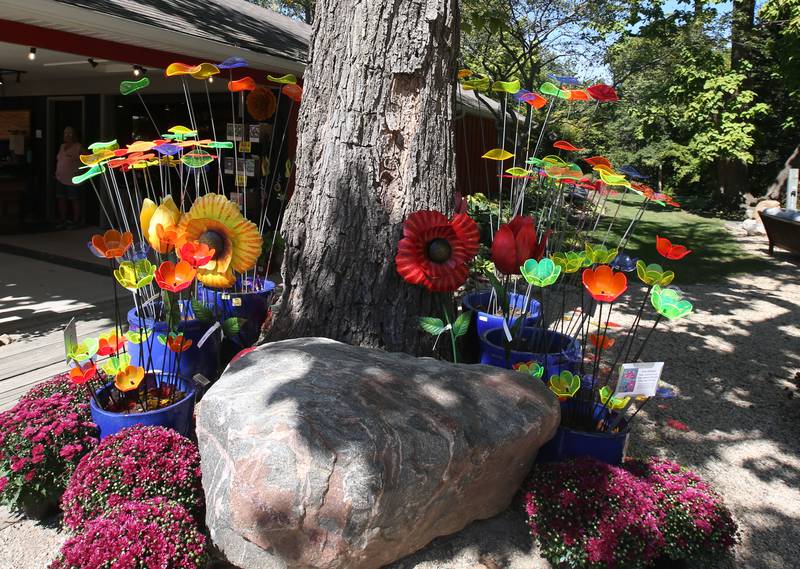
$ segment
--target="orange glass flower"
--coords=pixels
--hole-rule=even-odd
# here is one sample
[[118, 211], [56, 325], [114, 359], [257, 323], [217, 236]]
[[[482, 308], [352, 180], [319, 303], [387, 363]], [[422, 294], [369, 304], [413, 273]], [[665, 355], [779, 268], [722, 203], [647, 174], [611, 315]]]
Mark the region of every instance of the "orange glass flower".
[[113, 355], [120, 351], [125, 345], [128, 339], [124, 336], [117, 336], [116, 332], [112, 332], [106, 336], [102, 336], [99, 338], [97, 354], [101, 356], [108, 356]]
[[122, 256], [131, 247], [133, 240], [132, 232], [121, 233], [114, 229], [106, 231], [103, 235], [95, 234], [92, 238], [92, 245], [97, 252], [102, 256], [109, 259], [118, 258]]
[[193, 342], [191, 339], [185, 338], [183, 334], [173, 336], [172, 335], [168, 336], [166, 342], [168, 347], [172, 352], [177, 353], [184, 352], [192, 346]]
[[118, 373], [115, 378], [115, 386], [119, 391], [128, 392], [138, 388], [145, 376], [145, 371], [143, 367], [130, 365]]
[[238, 80], [229, 81], [228, 86], [228, 90], [232, 92], [253, 91], [256, 87], [255, 81], [250, 77], [248, 76]]
[[659, 254], [668, 259], [673, 260], [680, 260], [693, 251], [682, 245], [673, 245], [670, 240], [666, 238], [663, 238], [657, 235], [656, 238], [656, 247]]
[[209, 247], [206, 243], [194, 242], [187, 242], [182, 245], [178, 251], [180, 258], [188, 262], [193, 268], [200, 268], [209, 263], [215, 255], [215, 249]]
[[182, 260], [176, 264], [170, 261], [166, 261], [161, 264], [155, 272], [155, 279], [160, 288], [175, 293], [179, 292], [189, 287], [197, 274], [197, 270], [186, 261]]
[[605, 335], [589, 334], [589, 340], [592, 345], [597, 349], [602, 349], [604, 350], [612, 347], [615, 343], [615, 339], [609, 337]]
[[72, 382], [78, 385], [83, 385], [95, 377], [97, 372], [95, 364], [91, 364], [85, 368], [78, 366], [71, 368], [69, 374]]
[[594, 269], [587, 268], [582, 275], [582, 279], [584, 286], [594, 299], [599, 302], [613, 302], [627, 289], [627, 278], [623, 272], [614, 272], [609, 265], [601, 265]]
[[286, 84], [281, 90], [284, 96], [285, 96], [299, 104], [302, 98], [303, 89], [299, 85], [295, 84]]
[[174, 247], [178, 239], [177, 226], [171, 226], [165, 227], [161, 224], [156, 224], [156, 233], [162, 247], [166, 247], [168, 251]]

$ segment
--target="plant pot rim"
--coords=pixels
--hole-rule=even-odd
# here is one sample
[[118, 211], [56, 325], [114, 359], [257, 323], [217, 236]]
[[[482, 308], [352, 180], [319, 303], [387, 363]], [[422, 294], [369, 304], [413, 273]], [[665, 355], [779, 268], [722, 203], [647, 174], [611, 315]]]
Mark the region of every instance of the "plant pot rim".
[[627, 436], [631, 433], [629, 426], [626, 424], [623, 430], [615, 433], [609, 432], [603, 432], [595, 431], [589, 432], [565, 426], [559, 423], [558, 429], [569, 432], [570, 433], [584, 435], [582, 436], [593, 438], [617, 438], [623, 436]]
[[209, 293], [226, 294], [232, 297], [258, 295], [271, 292], [275, 289], [276, 283], [264, 277], [257, 277], [257, 280], [260, 281], [260, 288], [249, 291], [234, 291], [227, 289], [216, 289], [206, 286], [201, 283], [198, 283], [198, 289]]
[[[157, 320], [145, 315], [139, 316], [136, 305], [127, 312], [127, 319], [130, 324], [136, 324], [138, 329], [139, 320], [142, 324], [142, 327], [158, 331], [162, 331], [168, 327], [167, 321], [161, 320]], [[195, 328], [201, 329], [210, 327], [212, 324], [200, 320], [194, 317], [193, 312], [191, 318], [182, 319], [178, 322], [178, 326], [184, 328], [184, 331], [188, 331], [188, 329]], [[191, 309], [191, 302], [186, 300], [181, 300], [181, 303], [187, 306]], [[161, 300], [156, 300], [153, 304], [157, 304]]]
[[[493, 316], [502, 316], [497, 314], [491, 314], [487, 312], [479, 310], [475, 307], [472, 301], [474, 299], [486, 295], [491, 295], [493, 289], [477, 289], [466, 293], [461, 297], [462, 305], [466, 305], [470, 309], [482, 313], [489, 314]], [[533, 297], [529, 298], [528, 317], [531, 318], [538, 315], [539, 302]], [[516, 308], [520, 308], [515, 301], [524, 301], [525, 295], [517, 292], [508, 292], [510, 299], [513, 299], [510, 304]], [[534, 313], [531, 313], [532, 304], [535, 309]]]
[[[556, 331], [546, 330], [545, 333], [568, 338], [570, 341], [565, 349], [559, 351], [547, 352], [532, 352], [509, 349], [510, 354], [527, 354], [538, 355], [555, 356], [562, 355], [568, 358], [569, 354], [567, 348], [573, 346], [577, 352], [580, 348], [576, 339]], [[494, 342], [489, 339], [489, 335], [499, 332], [502, 333], [503, 329], [499, 327], [489, 329], [482, 334], [481, 340], [496, 349], [505, 350], [505, 347]], [[539, 331], [539, 329], [533, 327], [523, 326], [522, 331], [529, 330]]]
[[[158, 414], [162, 414], [184, 403], [189, 397], [194, 398], [196, 395], [196, 388], [193, 381], [178, 377], [179, 382], [184, 384], [187, 389], [183, 398], [165, 407], [153, 410], [133, 413], [121, 413], [108, 411], [99, 407], [96, 402], [94, 397], [90, 397], [90, 407], [93, 412], [97, 412], [104, 415], [111, 416], [153, 416]], [[99, 396], [109, 391], [113, 387], [113, 382], [108, 382], [98, 390], [96, 395]], [[160, 376], [165, 374], [154, 374]]]

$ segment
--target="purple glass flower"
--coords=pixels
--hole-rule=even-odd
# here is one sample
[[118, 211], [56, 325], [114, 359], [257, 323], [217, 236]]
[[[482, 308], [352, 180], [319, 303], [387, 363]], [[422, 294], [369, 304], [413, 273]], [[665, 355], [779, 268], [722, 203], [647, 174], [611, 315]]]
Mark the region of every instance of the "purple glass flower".
[[216, 65], [220, 69], [231, 69], [244, 67], [248, 67], [248, 62], [244, 59], [240, 57], [229, 57], [222, 62]]
[[133, 261], [137, 261], [142, 260], [147, 258], [150, 248], [147, 243], [133, 244], [123, 256], [125, 260]]
[[628, 178], [645, 180], [649, 177], [641, 173], [635, 168], [631, 165], [624, 165], [620, 167], [619, 166], [618, 171], [630, 177]]
[[567, 85], [579, 85], [580, 81], [576, 78], [569, 76], [564, 76], [552, 74], [548, 74], [549, 78], [559, 83]]
[[91, 253], [96, 257], [105, 259], [106, 257], [96, 249], [91, 241], [89, 241], [88, 243], [87, 241], [87, 246]]
[[676, 397], [676, 393], [672, 388], [666, 387], [661, 387], [656, 389], [656, 396], [662, 398], [668, 399]]
[[160, 154], [165, 155], [172, 156], [179, 153], [182, 149], [180, 146], [168, 143], [163, 143], [154, 147], [152, 149]]
[[524, 89], [521, 89], [514, 94], [513, 95], [514, 99], [518, 102], [521, 103], [525, 102], [525, 98], [526, 96], [531, 94], [532, 93], [528, 90]]

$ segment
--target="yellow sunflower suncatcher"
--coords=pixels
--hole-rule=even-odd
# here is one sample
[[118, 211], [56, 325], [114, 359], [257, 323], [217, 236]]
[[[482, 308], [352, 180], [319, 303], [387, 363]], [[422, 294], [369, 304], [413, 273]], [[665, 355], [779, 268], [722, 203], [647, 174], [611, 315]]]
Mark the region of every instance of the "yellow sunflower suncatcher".
[[188, 212], [183, 215], [178, 226], [177, 248], [179, 251], [186, 242], [196, 242], [205, 244], [215, 252], [210, 261], [198, 269], [197, 279], [205, 285], [212, 288], [229, 288], [236, 282], [234, 271], [241, 273], [253, 269], [261, 253], [263, 241], [257, 226], [243, 216], [237, 205], [221, 194], [209, 193], [195, 200]]

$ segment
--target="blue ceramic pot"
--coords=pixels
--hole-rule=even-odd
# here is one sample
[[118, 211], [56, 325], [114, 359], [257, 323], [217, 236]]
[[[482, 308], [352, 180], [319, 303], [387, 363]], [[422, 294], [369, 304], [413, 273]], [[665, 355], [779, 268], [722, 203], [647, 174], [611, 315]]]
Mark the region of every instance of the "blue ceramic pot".
[[580, 345], [577, 340], [569, 336], [553, 331], [543, 331], [537, 328], [522, 328], [521, 333], [524, 346], [533, 346], [536, 351], [528, 351], [506, 350], [505, 345], [506, 336], [503, 328], [496, 328], [485, 332], [481, 337], [481, 354], [480, 363], [508, 369], [512, 369], [514, 364], [535, 361], [546, 368], [542, 377], [546, 379], [565, 370], [575, 373], [579, 367], [581, 355]]
[[[473, 315], [469, 330], [463, 341], [465, 359], [466, 363], [477, 363], [480, 359], [481, 355], [480, 338], [489, 330], [502, 327], [503, 317], [499, 315], [485, 312], [483, 309], [487, 308], [492, 295], [491, 291], [476, 291], [465, 295], [462, 299], [462, 306], [465, 311], [471, 311]], [[523, 323], [524, 327], [536, 325], [540, 312], [540, 304], [537, 300], [530, 298], [528, 304], [528, 315]], [[510, 308], [522, 311], [525, 303], [525, 298], [524, 294], [509, 293], [509, 302]], [[512, 316], [508, 326], [512, 326], [518, 317]]]
[[[619, 432], [587, 432], [561, 426], [557, 430], [553, 438], [540, 448], [536, 462], [559, 462], [583, 456], [587, 456], [608, 464], [618, 466], [622, 464], [627, 448], [629, 437], [629, 430], [624, 424]], [[612, 419], [617, 415], [596, 402], [593, 413], [596, 423], [604, 417]], [[575, 401], [568, 401], [561, 404], [562, 416], [571, 411], [575, 406]]]
[[245, 288], [248, 292], [235, 292], [208, 288], [199, 283], [197, 289], [197, 298], [218, 315], [220, 320], [235, 317], [245, 319], [237, 335], [231, 339], [237, 344], [239, 350], [253, 345], [258, 339], [260, 331], [269, 311], [273, 294], [275, 287], [275, 283], [269, 280], [259, 278], [253, 283], [252, 279], [247, 279], [244, 287], [240, 283], [236, 288]]
[[[189, 435], [192, 427], [196, 390], [194, 382], [179, 378], [177, 382], [178, 390], [185, 392], [184, 398], [168, 406], [156, 410], [137, 413], [118, 413], [101, 409], [96, 403], [94, 398], [90, 398], [90, 407], [93, 421], [97, 424], [101, 440], [116, 433], [125, 428], [136, 425], [157, 426], [170, 428], [185, 436]], [[108, 383], [97, 392], [97, 399], [104, 403], [109, 399], [113, 383]], [[147, 377], [145, 381], [150, 381], [150, 385], [158, 385], [162, 380], [162, 374]]]
[[[199, 342], [213, 324], [192, 318], [179, 321], [178, 330], [183, 333], [185, 338], [192, 340], [192, 345], [180, 355], [180, 376], [190, 381], [197, 372], [210, 379], [216, 379], [219, 364], [218, 357], [220, 342], [220, 334], [218, 330], [212, 333], [200, 347]], [[147, 370], [154, 370], [169, 373], [175, 373], [178, 367], [178, 356], [158, 340], [157, 335], [169, 335], [169, 328], [166, 322], [145, 317], [140, 320], [135, 308], [129, 311], [127, 317], [130, 331], [138, 331], [140, 326], [152, 331], [149, 337], [141, 345], [128, 341], [127, 350], [131, 357], [131, 364], [143, 367]], [[190, 303], [183, 301], [183, 313], [192, 316]]]

